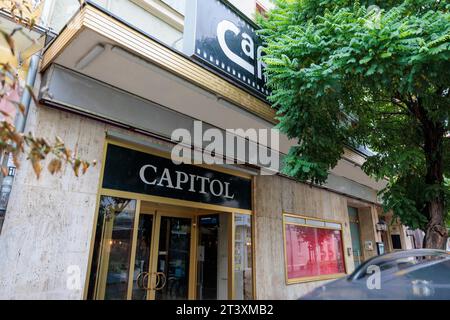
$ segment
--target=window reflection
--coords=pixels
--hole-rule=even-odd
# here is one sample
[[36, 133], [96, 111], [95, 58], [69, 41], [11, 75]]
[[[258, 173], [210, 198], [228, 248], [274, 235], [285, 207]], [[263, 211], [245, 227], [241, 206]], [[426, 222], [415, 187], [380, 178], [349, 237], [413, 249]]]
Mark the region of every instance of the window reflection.
[[100, 200], [99, 214], [97, 223], [89, 291], [88, 298], [95, 297], [99, 299], [127, 299], [128, 280], [130, 265], [131, 246], [136, 205], [136, 201], [134, 200], [103, 196]]
[[235, 222], [234, 225], [235, 229], [234, 250], [234, 265], [235, 299], [242, 300], [248, 300], [253, 299], [252, 261], [252, 226], [251, 215], [247, 215], [235, 214], [234, 218]]
[[156, 300], [175, 300], [188, 298], [189, 282], [190, 251], [191, 235], [191, 219], [187, 218], [169, 217], [161, 217], [161, 223], [159, 240], [158, 261], [157, 272], [162, 272], [165, 276], [164, 284], [160, 289], [156, 291]]
[[288, 279], [296, 279], [306, 277], [311, 277], [344, 273], [345, 271], [341, 232], [338, 230], [318, 228], [310, 226], [305, 226], [285, 224], [286, 248], [287, 269]]
[[228, 243], [230, 215], [226, 213], [198, 217], [198, 229], [199, 233], [198, 237], [197, 282], [197, 300], [223, 300], [228, 299]]
[[150, 270], [150, 259], [151, 245], [153, 222], [153, 215], [141, 214], [139, 220], [139, 224], [137, 232], [137, 239], [135, 261], [133, 277], [133, 285], [132, 300], [146, 300], [148, 292], [146, 289], [148, 286], [148, 277], [144, 277]]

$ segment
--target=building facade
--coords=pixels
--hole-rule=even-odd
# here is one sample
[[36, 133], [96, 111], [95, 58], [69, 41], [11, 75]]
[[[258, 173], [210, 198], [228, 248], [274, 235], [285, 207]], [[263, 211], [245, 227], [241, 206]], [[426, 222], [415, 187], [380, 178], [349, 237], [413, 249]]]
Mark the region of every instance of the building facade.
[[[251, 159], [252, 146], [264, 145], [281, 160], [295, 142], [282, 135], [277, 143], [263, 142], [241, 133], [249, 129], [270, 130], [275, 124], [274, 111], [267, 102], [258, 42], [253, 21], [255, 13], [270, 9], [270, 2], [199, 0], [195, 1], [143, 0], [86, 1], [80, 8], [77, 0], [39, 1], [41, 30], [49, 30], [39, 53], [39, 68], [34, 87], [39, 98], [39, 106], [31, 102], [25, 130], [50, 139], [57, 135], [86, 159], [97, 159], [99, 164], [77, 179], [68, 167], [56, 177], [46, 173], [38, 180], [26, 160], [15, 175], [0, 237], [0, 299], [295, 299], [326, 282], [352, 272], [356, 266], [373, 256], [394, 250], [411, 249], [414, 242], [405, 227], [383, 214], [377, 194], [385, 183], [374, 181], [361, 170], [367, 151], [347, 149], [323, 187], [299, 183]], [[174, 164], [170, 157], [174, 147], [173, 132], [180, 129], [193, 135], [188, 149], [194, 153], [206, 151], [208, 142], [195, 139], [198, 129], [202, 138], [209, 128], [230, 136], [229, 129], [238, 130], [230, 138], [246, 150], [231, 156], [233, 164]]]

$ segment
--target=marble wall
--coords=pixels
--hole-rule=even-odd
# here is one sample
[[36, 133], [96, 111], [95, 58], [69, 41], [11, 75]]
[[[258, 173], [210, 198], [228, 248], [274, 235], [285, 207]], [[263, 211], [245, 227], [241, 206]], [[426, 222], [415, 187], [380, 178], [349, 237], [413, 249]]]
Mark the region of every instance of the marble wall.
[[[255, 241], [256, 259], [256, 294], [258, 299], [297, 299], [319, 286], [329, 281], [316, 281], [293, 284], [286, 284], [283, 230], [283, 213], [298, 215], [329, 220], [339, 221], [343, 227], [343, 244], [347, 273], [351, 273], [354, 269], [353, 255], [351, 248], [352, 243], [349, 225], [348, 206], [358, 206], [359, 215], [365, 219], [361, 224], [361, 242], [371, 241], [375, 247], [377, 239], [373, 224], [377, 222], [375, 205], [350, 198], [319, 188], [296, 182], [280, 176], [260, 176], [255, 179], [255, 193], [256, 237]], [[376, 254], [376, 247], [366, 253], [368, 257]]]
[[116, 132], [127, 132], [128, 136], [133, 133], [81, 116], [43, 106], [36, 107], [32, 105], [26, 130], [32, 130], [36, 136], [44, 136], [50, 141], [54, 141], [55, 136], [61, 137], [72, 151], [77, 146], [79, 155], [86, 160], [99, 160], [98, 166], [89, 169], [85, 175], [76, 179], [71, 167], [65, 167], [62, 172], [53, 177], [45, 168], [39, 180], [35, 176], [30, 163], [23, 157], [15, 179], [0, 239], [0, 299], [82, 299], [84, 290], [96, 205], [106, 131], [112, 129]]

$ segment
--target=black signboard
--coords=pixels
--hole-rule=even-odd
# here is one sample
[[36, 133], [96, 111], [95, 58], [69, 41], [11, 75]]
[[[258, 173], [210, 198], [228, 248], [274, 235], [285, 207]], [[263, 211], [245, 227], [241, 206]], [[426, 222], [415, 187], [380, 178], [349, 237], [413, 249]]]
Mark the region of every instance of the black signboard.
[[239, 83], [265, 99], [269, 92], [265, 86], [264, 65], [261, 58], [263, 51], [262, 43], [255, 31], [257, 27], [254, 23], [225, 1], [215, 0], [189, 0], [186, 9], [184, 43], [184, 49], [185, 53], [212, 67], [228, 77]]
[[176, 165], [169, 159], [114, 145], [109, 143], [107, 151], [103, 182], [103, 188], [177, 199], [242, 209], [251, 210], [251, 180], [196, 166], [184, 164]]

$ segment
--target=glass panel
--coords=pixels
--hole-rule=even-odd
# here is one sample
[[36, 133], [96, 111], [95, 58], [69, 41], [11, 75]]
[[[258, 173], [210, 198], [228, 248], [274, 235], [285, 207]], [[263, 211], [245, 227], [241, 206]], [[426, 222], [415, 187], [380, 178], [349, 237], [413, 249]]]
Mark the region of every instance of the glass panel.
[[348, 207], [348, 212], [350, 219], [350, 221], [358, 221], [358, 209], [353, 207]]
[[402, 248], [400, 235], [392, 234], [394, 235], [391, 235], [392, 242], [392, 246], [394, 250], [401, 250]]
[[317, 276], [344, 273], [345, 269], [344, 259], [342, 245], [341, 232], [336, 230], [323, 229], [311, 227], [285, 224], [286, 247], [287, 263], [288, 279], [295, 279], [305, 277], [313, 277]]
[[2, 230], [2, 229], [5, 217], [4, 213], [0, 213], [0, 235]]
[[133, 281], [133, 285], [132, 300], [147, 300], [148, 291], [144, 288], [148, 286], [148, 282], [143, 282], [149, 278], [145, 275], [150, 272], [149, 264], [150, 264], [151, 241], [152, 237], [153, 219], [152, 215], [145, 214], [141, 214], [139, 220], [136, 248], [136, 253], [134, 270]]
[[361, 264], [362, 260], [361, 254], [360, 235], [359, 223], [350, 222], [350, 228], [352, 244], [353, 256], [354, 260], [355, 268], [359, 266]]
[[191, 219], [186, 218], [166, 217], [161, 217], [159, 244], [157, 267], [157, 273], [163, 273], [159, 275], [156, 284], [158, 289], [156, 292], [156, 300], [167, 300], [188, 299], [189, 279], [190, 247], [191, 233]]
[[[129, 259], [131, 252], [131, 241], [136, 202], [137, 201], [106, 196], [100, 197], [99, 213], [95, 230], [95, 235], [87, 299], [104, 298], [104, 291], [108, 287], [108, 298], [126, 299], [128, 276]], [[120, 257], [120, 253], [124, 253], [125, 257]], [[106, 284], [108, 278], [109, 285]]]
[[98, 275], [98, 267], [100, 252], [100, 248], [102, 236], [102, 232], [104, 220], [105, 213], [110, 202], [111, 202], [110, 197], [105, 197], [103, 196], [100, 198], [99, 213], [97, 220], [97, 224], [95, 228], [95, 235], [93, 252], [91, 266], [87, 299], [91, 300], [95, 298], [95, 285], [97, 281]]
[[330, 228], [336, 229], [337, 230], [341, 230], [341, 225], [338, 223], [332, 223], [326, 222], [325, 225], [325, 227]]
[[326, 224], [322, 221], [314, 220], [306, 220], [306, 224], [312, 226], [320, 227], [324, 227], [325, 225]]
[[102, 196], [100, 200], [99, 213], [97, 221], [90, 275], [88, 294], [87, 299], [101, 298], [108, 299], [127, 299], [127, 293], [129, 269], [133, 228], [136, 205], [136, 200], [124, 199], [106, 196]]
[[205, 300], [228, 299], [228, 220], [231, 215], [227, 214], [221, 214], [219, 215], [203, 216], [199, 217], [198, 229], [199, 235], [197, 261], [197, 300]]
[[302, 218], [298, 218], [290, 216], [285, 216], [285, 221], [288, 223], [301, 224], [305, 224], [306, 222], [306, 220]]
[[253, 287], [252, 264], [252, 226], [251, 215], [245, 215], [235, 214], [234, 218], [235, 222], [234, 257], [234, 279], [235, 299], [242, 300], [248, 300], [253, 299]]
[[127, 299], [128, 280], [129, 276], [131, 250], [134, 222], [136, 204], [136, 200], [131, 200], [116, 198], [108, 198], [108, 203], [106, 207], [105, 220], [105, 234], [103, 244], [103, 249], [105, 252], [102, 263], [108, 263], [104, 299], [107, 300], [123, 300]]

